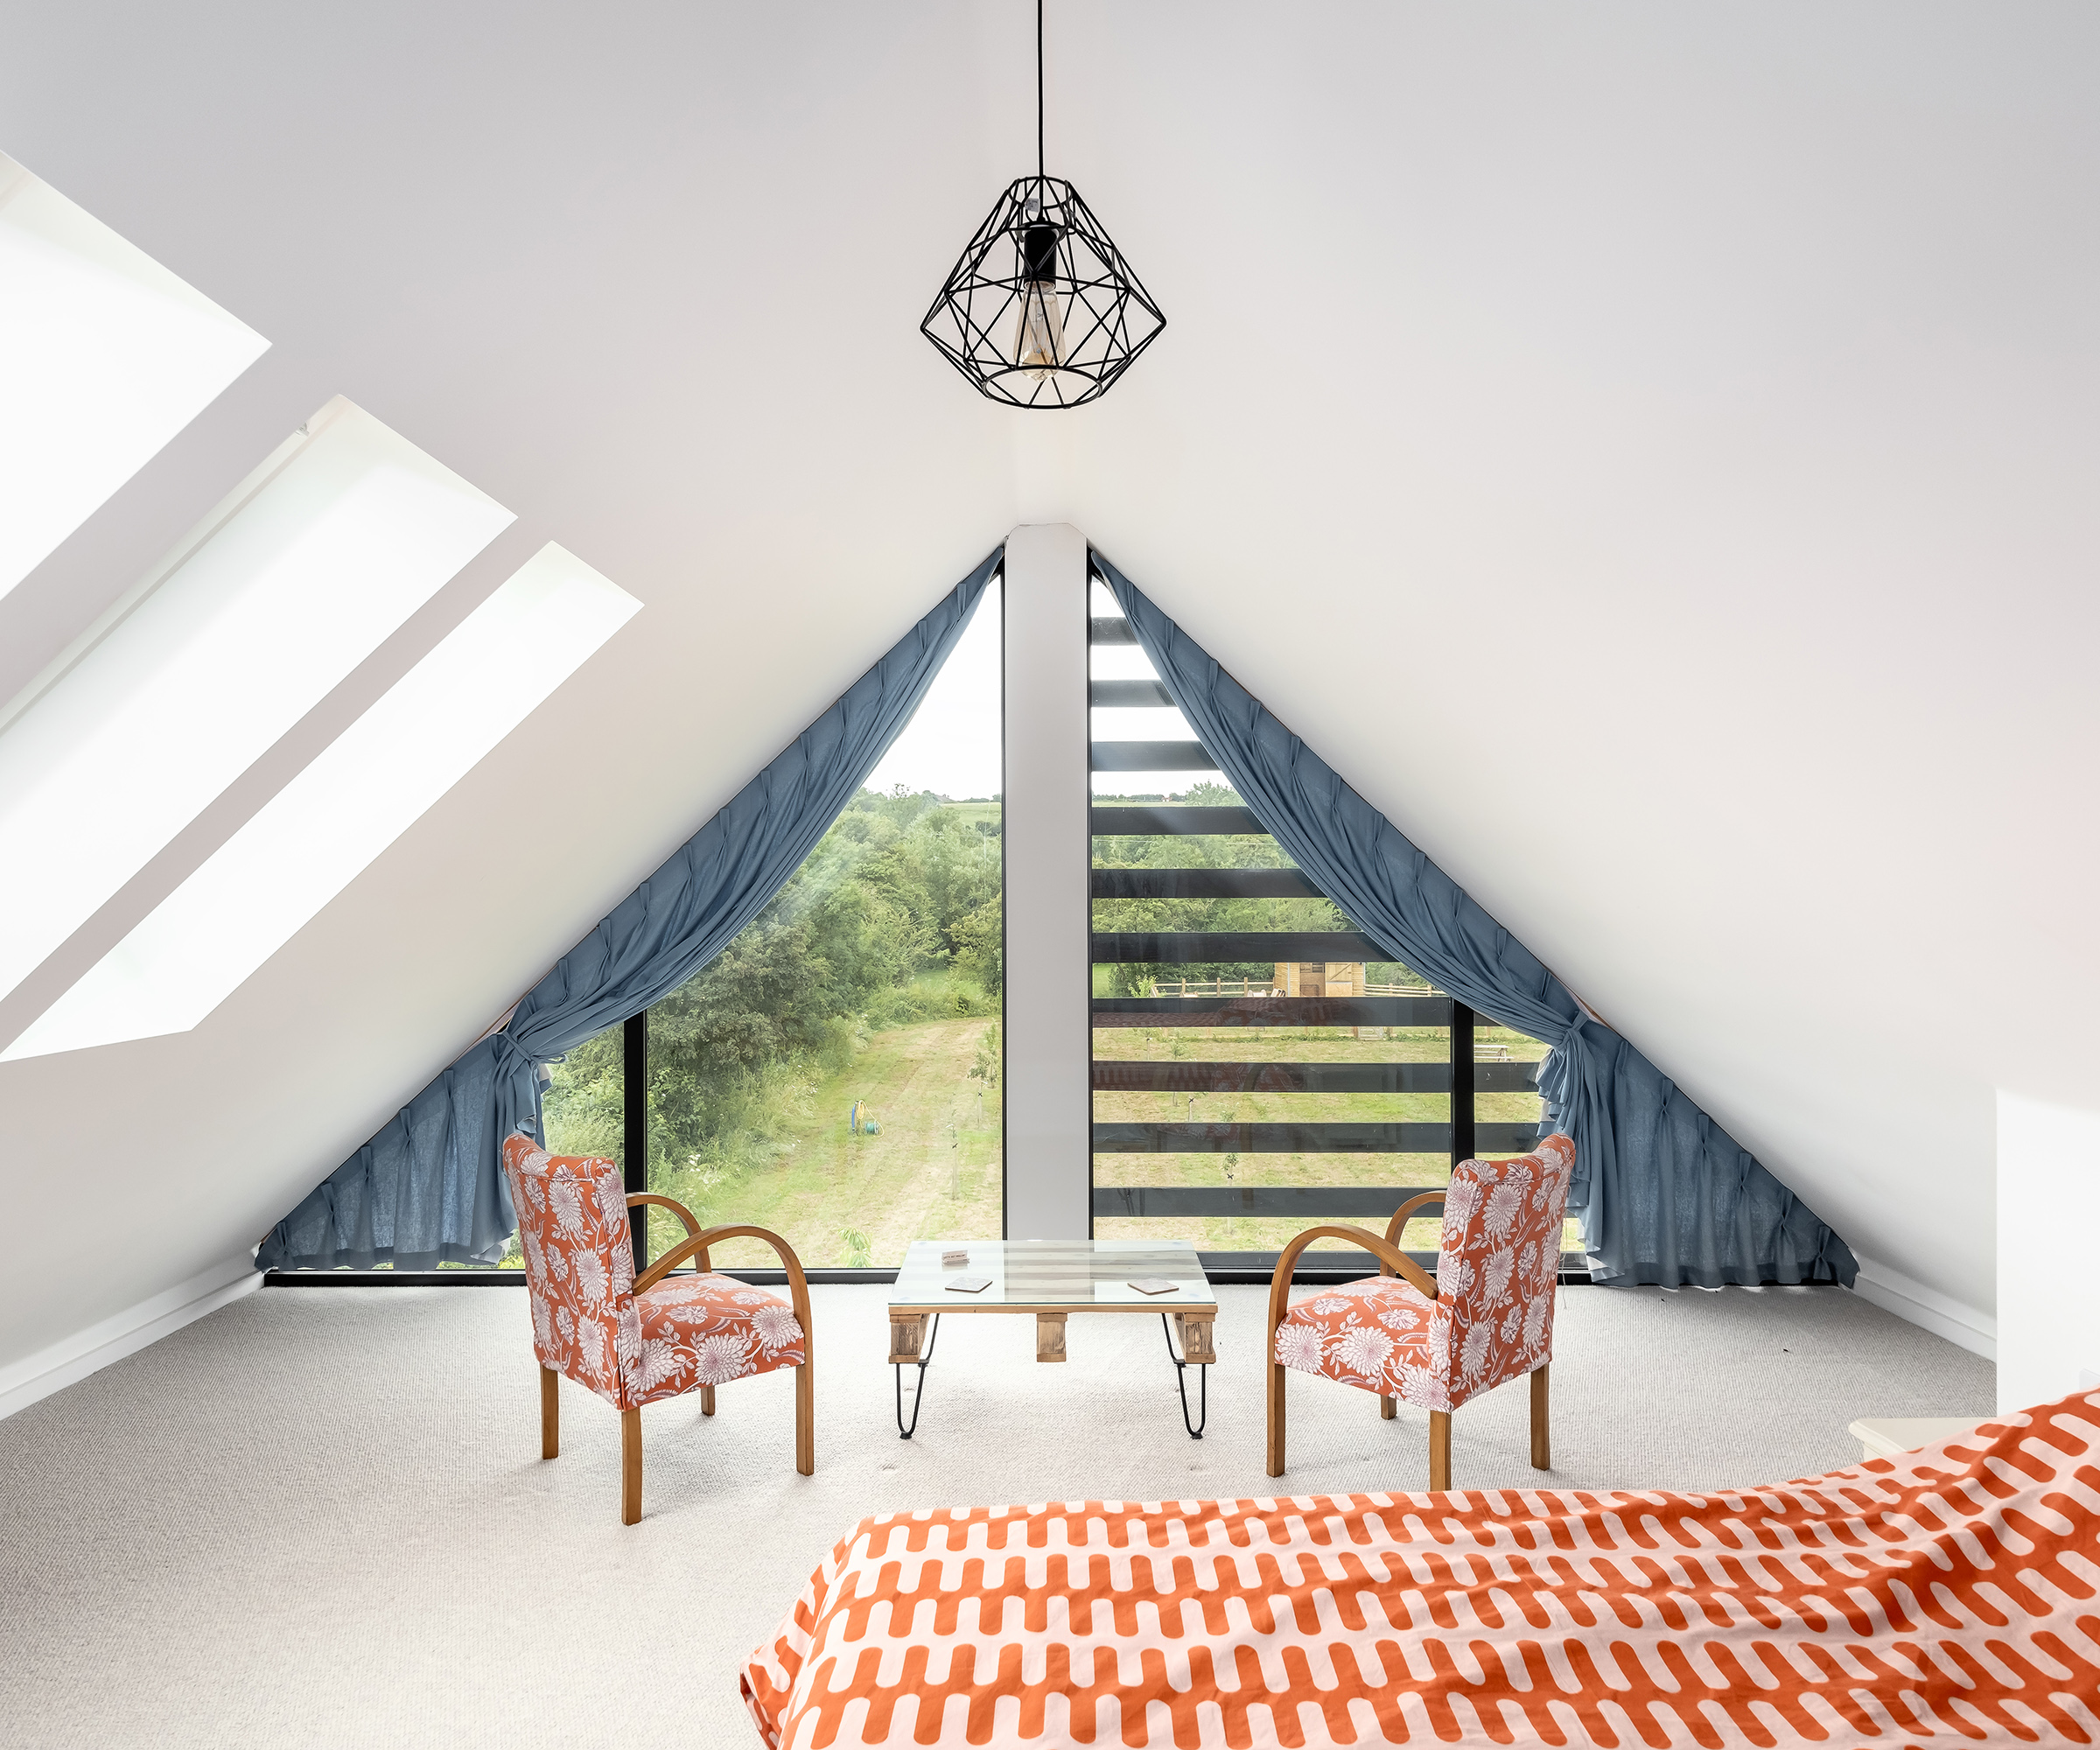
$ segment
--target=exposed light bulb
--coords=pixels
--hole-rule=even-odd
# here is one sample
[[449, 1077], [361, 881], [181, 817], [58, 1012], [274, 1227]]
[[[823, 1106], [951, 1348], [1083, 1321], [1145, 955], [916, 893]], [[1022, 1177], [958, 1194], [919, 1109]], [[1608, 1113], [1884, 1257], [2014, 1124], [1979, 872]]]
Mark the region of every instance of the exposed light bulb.
[[1027, 224], [1023, 232], [1023, 298], [1015, 338], [1014, 355], [1017, 365], [1040, 383], [1063, 363], [1062, 307], [1056, 286], [1057, 227], [1040, 220]]
[[1027, 284], [1017, 331], [1015, 354], [1017, 364], [1040, 383], [1062, 363], [1062, 329], [1060, 301], [1052, 283], [1031, 282]]

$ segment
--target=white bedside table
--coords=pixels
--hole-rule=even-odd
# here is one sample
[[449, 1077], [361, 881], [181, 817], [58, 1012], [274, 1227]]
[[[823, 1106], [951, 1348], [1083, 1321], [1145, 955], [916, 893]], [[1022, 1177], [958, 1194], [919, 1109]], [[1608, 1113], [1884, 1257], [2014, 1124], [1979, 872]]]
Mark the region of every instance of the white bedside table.
[[1864, 1459], [1888, 1458], [1948, 1439], [1969, 1432], [1987, 1418], [1861, 1418], [1849, 1425], [1848, 1432], [1861, 1442]]

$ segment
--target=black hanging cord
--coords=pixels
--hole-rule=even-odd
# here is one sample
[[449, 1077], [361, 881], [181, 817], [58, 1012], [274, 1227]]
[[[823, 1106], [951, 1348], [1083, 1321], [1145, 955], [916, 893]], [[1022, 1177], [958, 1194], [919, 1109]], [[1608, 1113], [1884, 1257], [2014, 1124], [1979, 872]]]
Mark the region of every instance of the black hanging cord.
[[1039, 129], [1039, 184], [1045, 178], [1044, 125], [1043, 24], [1043, 0], [1037, 0], [1038, 114]]

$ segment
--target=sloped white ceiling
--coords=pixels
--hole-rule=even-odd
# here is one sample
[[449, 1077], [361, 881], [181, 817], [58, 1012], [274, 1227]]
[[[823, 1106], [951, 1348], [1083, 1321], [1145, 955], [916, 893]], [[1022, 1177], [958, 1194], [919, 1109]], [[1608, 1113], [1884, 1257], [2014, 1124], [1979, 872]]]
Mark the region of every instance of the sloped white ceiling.
[[0, 606], [0, 697], [30, 677], [295, 424], [340, 392], [519, 514], [519, 522], [0, 1007], [10, 1037], [540, 543], [556, 539], [646, 604], [627, 628], [194, 1033], [0, 1067], [0, 1162], [14, 1220], [47, 1237], [0, 1283], [0, 1362], [21, 1355], [201, 1270], [255, 1237], [472, 1036], [1017, 521], [1071, 520], [1866, 1254], [1982, 1312], [1992, 1306], [1992, 1088], [2100, 1100], [2100, 1040], [2079, 999], [2100, 967], [2091, 905], [2096, 400], [2100, 142], [2087, 88], [2100, 19], [2076, 7], [1256, 6], [1051, 0], [1049, 168], [1075, 179], [1169, 312], [1168, 332], [1100, 407], [1031, 416], [981, 402], [914, 332], [954, 253], [1033, 149], [1026, 0], [914, 5], [120, 6], [24, 0], [0, 60], [0, 147], [272, 341], [266, 356]]

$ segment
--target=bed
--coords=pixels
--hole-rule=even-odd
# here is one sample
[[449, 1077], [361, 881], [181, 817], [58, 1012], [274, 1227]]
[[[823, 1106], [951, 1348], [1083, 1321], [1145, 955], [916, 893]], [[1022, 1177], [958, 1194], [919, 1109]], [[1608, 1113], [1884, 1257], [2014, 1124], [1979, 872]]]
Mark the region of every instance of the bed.
[[1113, 1502], [931, 1510], [867, 1518], [836, 1546], [740, 1680], [761, 1740], [777, 1750], [867, 1745], [1305, 1746], [1461, 1743], [1607, 1746], [2100, 1744], [2100, 1393], [2011, 1416], [1922, 1452], [1772, 1486], [1701, 1494], [1488, 1490], [1134, 1504]]

